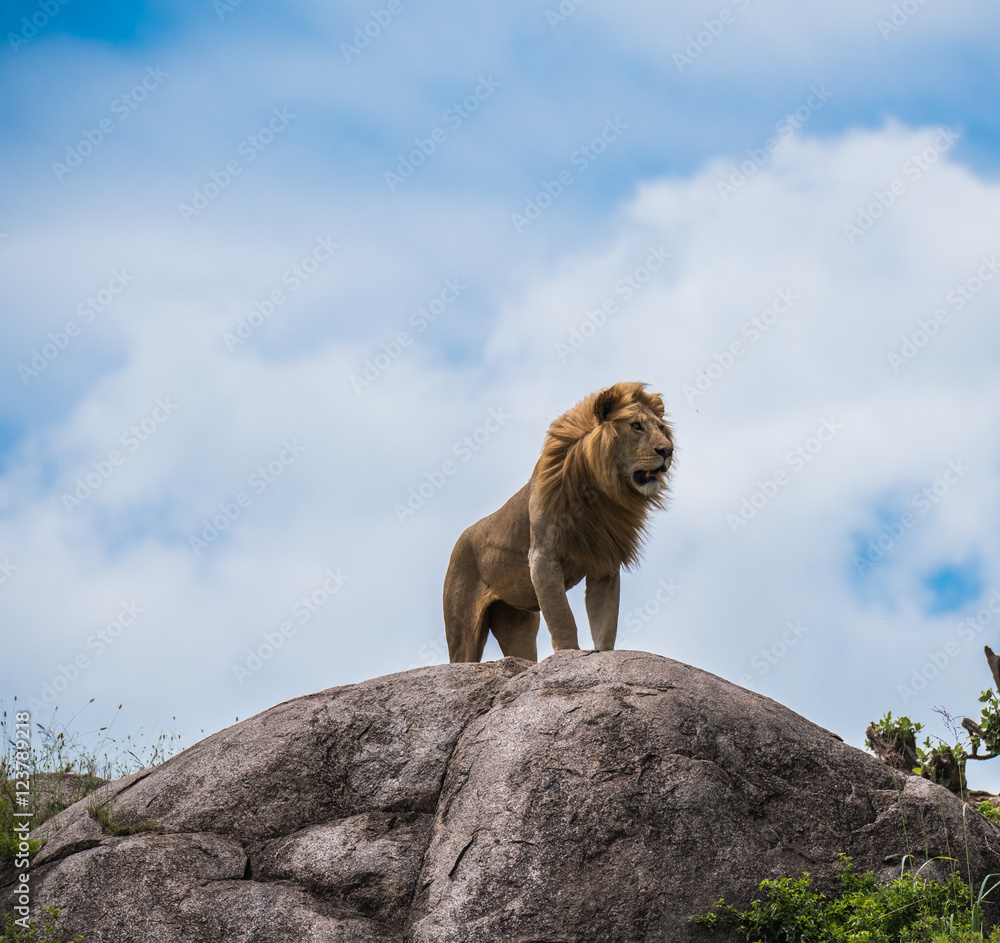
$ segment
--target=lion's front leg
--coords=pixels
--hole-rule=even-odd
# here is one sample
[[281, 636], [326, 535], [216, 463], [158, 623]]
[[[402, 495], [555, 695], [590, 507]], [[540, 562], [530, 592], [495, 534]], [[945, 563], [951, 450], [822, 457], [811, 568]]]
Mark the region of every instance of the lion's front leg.
[[595, 648], [599, 651], [610, 651], [614, 649], [617, 630], [620, 594], [620, 572], [616, 572], [613, 576], [598, 579], [587, 577], [585, 599], [591, 633]]
[[566, 649], [579, 649], [577, 628], [573, 614], [566, 595], [564, 575], [562, 565], [556, 557], [543, 550], [535, 548], [529, 554], [529, 563], [531, 580], [542, 615], [550, 632], [554, 651]]

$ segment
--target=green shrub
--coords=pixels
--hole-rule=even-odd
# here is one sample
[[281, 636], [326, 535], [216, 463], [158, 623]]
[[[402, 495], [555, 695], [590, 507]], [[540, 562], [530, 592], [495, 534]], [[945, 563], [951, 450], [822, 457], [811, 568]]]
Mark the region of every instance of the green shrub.
[[[14, 822], [6, 806], [0, 806], [0, 863], [12, 863], [18, 856], [18, 849], [20, 842], [19, 836], [14, 834], [13, 830]], [[34, 856], [40, 848], [40, 843], [33, 839], [28, 839], [29, 857]]]
[[872, 722], [871, 727], [881, 734], [888, 736], [898, 732], [902, 736], [915, 739], [916, 735], [923, 729], [923, 724], [913, 721], [907, 716], [900, 717], [894, 720], [890, 711], [877, 722]]
[[[960, 744], [951, 745], [941, 741], [934, 743], [929, 736], [925, 738], [922, 747], [916, 743], [916, 735], [923, 729], [923, 725], [905, 716], [894, 719], [889, 711], [883, 718], [870, 724], [866, 733], [866, 745], [881, 756], [876, 739], [881, 739], [884, 752], [888, 750], [899, 757], [898, 763], [894, 754], [890, 764], [898, 768], [911, 765], [910, 771], [958, 793], [964, 790], [966, 760], [971, 758]], [[971, 740], [977, 746], [979, 741], [973, 733]], [[909, 759], [909, 764], [904, 761], [904, 757]], [[885, 761], [891, 761], [884, 756]]]
[[[841, 856], [838, 868], [841, 893], [833, 898], [811, 890], [811, 875], [762, 881], [760, 888], [766, 899], [755, 901], [743, 912], [720, 900], [712, 911], [692, 917], [691, 922], [709, 931], [729, 929], [752, 943], [920, 943], [961, 943], [984, 940], [979, 929], [978, 901], [974, 904], [970, 898], [970, 890], [956, 871], [943, 883], [922, 879], [918, 873], [908, 872], [888, 884], [878, 884], [871, 872], [856, 874], [848, 857]], [[1000, 943], [1000, 928], [988, 938], [991, 943]]]
[[15, 918], [7, 915], [4, 919], [3, 933], [0, 937], [0, 943], [83, 943], [84, 938], [79, 935], [65, 942], [58, 933], [58, 925], [62, 913], [54, 907], [43, 907], [42, 911], [43, 915], [41, 925], [30, 920], [26, 929], [15, 923]]

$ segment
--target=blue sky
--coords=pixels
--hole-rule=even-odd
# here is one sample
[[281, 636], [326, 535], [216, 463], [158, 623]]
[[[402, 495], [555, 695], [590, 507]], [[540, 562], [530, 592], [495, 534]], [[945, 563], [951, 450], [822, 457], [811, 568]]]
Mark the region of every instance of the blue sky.
[[[622, 643], [678, 658], [762, 691], [859, 745], [867, 722], [890, 710], [934, 723], [933, 705], [968, 714], [989, 679], [980, 645], [998, 645], [1000, 586], [996, 255], [999, 251], [997, 12], [969, 2], [845, 3], [821, 10], [787, 2], [583, 3], [438, 4], [108, 4], [8, 3], [0, 21], [0, 147], [5, 185], [0, 208], [0, 616], [5, 645], [0, 694], [36, 700], [82, 656], [88, 665], [60, 685], [60, 711], [123, 709], [119, 726], [178, 729], [187, 742], [286, 698], [445, 658], [440, 587], [452, 544], [465, 526], [499, 506], [528, 477], [548, 422], [587, 393], [619, 379], [643, 379], [665, 395], [680, 451], [671, 510], [657, 519], [641, 568], [624, 579]], [[918, 694], [912, 680], [977, 612], [974, 634]], [[411, 516], [398, 509], [449, 458], [459, 470]], [[254, 654], [288, 620], [297, 631], [251, 671]], [[615, 288], [659, 256], [667, 259], [629, 298]], [[473, 451], [461, 451], [494, 411], [507, 418]], [[133, 621], [102, 649], [99, 636], [123, 614]], [[610, 297], [617, 312], [594, 331], [592, 312]], [[199, 548], [197, 540], [228, 507], [225, 529]], [[344, 52], [366, 26], [372, 42]], [[807, 627], [785, 645], [788, 622]], [[681, 587], [664, 604], [661, 581]]]

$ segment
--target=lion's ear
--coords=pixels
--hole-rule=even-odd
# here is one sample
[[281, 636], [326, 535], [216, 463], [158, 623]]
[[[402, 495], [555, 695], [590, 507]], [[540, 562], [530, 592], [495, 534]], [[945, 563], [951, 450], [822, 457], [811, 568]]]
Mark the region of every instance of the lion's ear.
[[621, 404], [621, 398], [619, 392], [614, 386], [601, 391], [597, 395], [594, 402], [594, 411], [598, 422], [604, 422]]
[[662, 398], [658, 395], [655, 394], [650, 397], [649, 408], [656, 414], [658, 418], [663, 419], [665, 408]]

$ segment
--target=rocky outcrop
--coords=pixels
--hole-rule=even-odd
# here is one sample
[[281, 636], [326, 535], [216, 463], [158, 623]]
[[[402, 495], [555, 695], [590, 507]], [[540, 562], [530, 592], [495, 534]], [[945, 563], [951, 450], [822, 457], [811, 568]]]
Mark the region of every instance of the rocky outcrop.
[[[543, 941], [649, 941], [705, 939], [685, 919], [723, 896], [732, 903], [748, 904], [763, 878], [811, 873], [819, 886], [831, 886], [838, 852], [887, 879], [898, 875], [904, 855], [968, 857], [974, 881], [1000, 869], [1000, 831], [941, 786], [895, 771], [775, 702], [698, 670], [652, 654], [562, 652], [537, 665], [513, 659], [485, 664], [423, 668], [286, 702], [208, 738], [158, 767], [109, 784], [38, 829], [45, 845], [32, 864], [33, 901], [63, 909], [62, 932], [108, 943], [232, 941], [350, 941], [354, 943], [539, 943]], [[12, 874], [0, 875], [0, 903], [11, 906]], [[923, 871], [943, 874], [949, 865], [935, 860]]]

